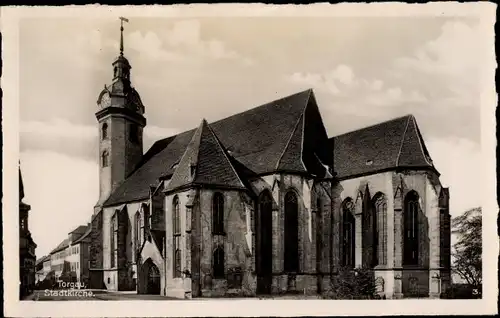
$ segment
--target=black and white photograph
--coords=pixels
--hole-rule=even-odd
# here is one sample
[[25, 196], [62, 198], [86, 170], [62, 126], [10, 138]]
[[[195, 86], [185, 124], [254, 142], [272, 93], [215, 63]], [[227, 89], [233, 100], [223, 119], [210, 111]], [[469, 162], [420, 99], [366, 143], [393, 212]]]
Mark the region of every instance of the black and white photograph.
[[495, 106], [494, 4], [369, 4], [283, 6], [259, 4], [143, 6], [1, 7], [3, 59], [2, 86], [3, 95], [4, 177], [4, 272], [7, 316], [54, 315], [79, 316], [162, 315], [243, 315], [426, 314], [496, 313], [498, 239], [496, 235]]

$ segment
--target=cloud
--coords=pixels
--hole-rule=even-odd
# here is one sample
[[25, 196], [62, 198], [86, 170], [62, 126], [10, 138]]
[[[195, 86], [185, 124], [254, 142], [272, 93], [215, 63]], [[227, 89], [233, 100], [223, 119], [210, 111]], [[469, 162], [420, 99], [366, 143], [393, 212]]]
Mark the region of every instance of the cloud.
[[437, 38], [428, 42], [416, 51], [415, 56], [411, 57], [404, 57], [399, 59], [395, 62], [397, 66], [410, 70], [416, 70], [432, 74], [439, 73], [448, 76], [456, 76], [468, 78], [464, 74], [477, 71], [477, 64], [480, 60], [481, 52], [480, 47], [481, 47], [479, 26], [472, 26], [463, 22], [455, 21], [451, 21], [443, 24], [440, 36]]
[[[79, 157], [88, 160], [93, 161], [97, 159], [98, 133], [97, 123], [94, 125], [80, 125], [61, 118], [54, 118], [48, 121], [22, 121], [20, 124], [21, 150], [28, 149], [42, 151], [52, 151], [63, 155]], [[143, 144], [144, 152], [148, 150], [154, 142], [160, 139], [175, 135], [180, 132], [178, 129], [161, 127], [152, 125], [146, 125], [144, 132]]]
[[96, 126], [84, 125], [72, 123], [65, 119], [57, 118], [53, 118], [48, 121], [22, 121], [20, 124], [20, 134], [33, 134], [43, 138], [61, 138], [61, 137], [74, 139], [89, 138], [97, 138], [98, 132]]
[[338, 67], [331, 72], [327, 78], [329, 78], [334, 79], [343, 84], [348, 86], [353, 84], [354, 80], [354, 73], [352, 69], [349, 66], [345, 65], [339, 65]]
[[38, 246], [36, 252], [38, 256], [45, 255], [67, 237], [68, 232], [80, 225], [86, 225], [90, 220], [94, 206], [98, 198], [98, 167], [96, 163], [76, 157], [48, 151], [27, 150], [20, 153], [21, 168], [25, 190], [25, 202], [31, 205], [29, 227]]
[[143, 145], [144, 151], [147, 151], [157, 140], [165, 138], [176, 135], [180, 132], [178, 129], [170, 128], [164, 128], [156, 126], [147, 125], [144, 130], [144, 134]]
[[180, 61], [185, 59], [186, 57], [178, 53], [171, 51], [167, 50], [164, 48], [161, 40], [156, 33], [149, 31], [144, 35], [139, 31], [135, 31], [128, 36], [127, 41], [127, 47], [133, 48], [135, 50], [139, 51], [141, 55], [148, 59], [158, 60], [173, 61]]
[[393, 74], [399, 79], [414, 85], [420, 85], [434, 95], [432, 97], [442, 99], [438, 103], [442, 102], [444, 106], [453, 108], [460, 107], [479, 107], [479, 90], [481, 86], [480, 80], [481, 62], [487, 58], [483, 54], [488, 51], [481, 46], [481, 35], [479, 26], [470, 25], [463, 22], [453, 21], [443, 24], [440, 35], [417, 49], [413, 56], [402, 57], [395, 60], [393, 67]]
[[156, 32], [148, 31], [144, 34], [140, 31], [136, 31], [130, 34], [127, 39], [127, 45], [138, 51], [145, 56], [154, 60], [177, 61], [186, 61], [195, 59], [230, 60], [240, 60], [245, 65], [251, 65], [254, 63], [253, 59], [242, 56], [235, 51], [228, 48], [225, 43], [217, 39], [213, 39], [203, 40], [201, 34], [201, 23], [195, 19], [176, 21], [172, 28], [160, 36]]
[[436, 168], [441, 174], [440, 178], [444, 186], [450, 186], [450, 212], [452, 216], [457, 216], [469, 209], [481, 206], [482, 190], [482, 178], [479, 167], [482, 161], [480, 145], [464, 138], [449, 137], [447, 138], [430, 138], [426, 141], [426, 145]]
[[338, 109], [345, 113], [358, 113], [362, 110], [365, 114], [378, 111], [384, 108], [392, 108], [410, 103], [422, 103], [427, 102], [427, 98], [416, 89], [410, 90], [404, 90], [398, 86], [390, 86], [384, 89], [385, 83], [380, 79], [370, 80], [357, 77], [351, 67], [347, 65], [341, 64], [331, 70], [324, 73], [306, 73], [296, 72], [286, 78], [288, 81], [296, 84], [304, 88], [311, 87], [325, 93], [334, 96], [329, 98], [330, 101], [337, 104]]

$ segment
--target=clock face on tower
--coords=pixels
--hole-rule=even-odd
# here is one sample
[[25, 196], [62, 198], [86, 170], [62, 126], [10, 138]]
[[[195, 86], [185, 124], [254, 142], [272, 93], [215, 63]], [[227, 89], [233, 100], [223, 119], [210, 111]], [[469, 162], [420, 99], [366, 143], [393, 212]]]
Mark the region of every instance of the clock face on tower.
[[99, 105], [101, 109], [105, 108], [110, 106], [111, 102], [111, 100], [109, 94], [110, 93], [104, 93], [101, 98], [100, 103]]

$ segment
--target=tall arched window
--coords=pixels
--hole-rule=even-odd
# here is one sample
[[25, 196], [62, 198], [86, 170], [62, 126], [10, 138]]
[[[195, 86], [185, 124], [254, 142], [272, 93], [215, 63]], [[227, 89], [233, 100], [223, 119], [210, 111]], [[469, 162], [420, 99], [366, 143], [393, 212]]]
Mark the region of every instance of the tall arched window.
[[225, 277], [224, 258], [224, 251], [223, 247], [219, 246], [215, 249], [215, 250], [213, 254], [213, 277], [217, 279], [222, 279]]
[[105, 122], [102, 126], [102, 139], [104, 140], [108, 138], [108, 124], [106, 123]]
[[176, 195], [173, 200], [172, 212], [173, 212], [172, 216], [173, 218], [172, 222], [173, 226], [173, 251], [174, 253], [173, 258], [174, 262], [173, 271], [174, 269], [173, 277], [181, 277], [181, 250], [180, 241], [181, 237], [180, 214], [180, 207], [179, 200]]
[[140, 248], [141, 244], [141, 217], [139, 211], [137, 211], [135, 215], [135, 240], [136, 244], [135, 245], [137, 250]]
[[374, 199], [374, 204], [376, 219], [376, 223], [375, 242], [375, 252], [378, 256], [377, 259], [379, 265], [383, 265], [387, 264], [387, 202], [386, 198], [382, 193], [378, 193]]
[[299, 229], [298, 224], [298, 201], [295, 192], [290, 191], [285, 194], [285, 217], [284, 215], [285, 223], [285, 252], [284, 267], [285, 271], [292, 272], [298, 272], [299, 270], [298, 240], [299, 239], [298, 232]]
[[[273, 234], [272, 227], [272, 214], [273, 202], [272, 196], [268, 190], [264, 190], [259, 196], [257, 213], [255, 215], [256, 239], [256, 271], [258, 276], [269, 276], [272, 272], [272, 261], [273, 257], [272, 253], [273, 245], [272, 238]], [[263, 285], [258, 284], [258, 289]]]
[[349, 198], [344, 201], [342, 208], [343, 217], [342, 236], [342, 243], [343, 251], [341, 256], [342, 262], [342, 266], [349, 267], [355, 267], [355, 219], [353, 213], [354, 206], [352, 200]]
[[419, 241], [419, 234], [418, 236], [419, 228], [418, 216], [420, 209], [419, 200], [419, 196], [416, 191], [411, 191], [406, 195], [404, 207], [404, 252], [403, 265], [418, 265]]
[[110, 267], [112, 268], [116, 266], [117, 250], [118, 245], [117, 247], [118, 223], [117, 212], [115, 212], [111, 219], [110, 226]]
[[212, 230], [214, 235], [223, 235], [224, 233], [224, 199], [223, 194], [216, 192], [213, 197], [212, 208], [212, 221], [213, 226]]
[[102, 154], [102, 167], [107, 167], [109, 164], [109, 155], [108, 151], [105, 150]]
[[319, 267], [321, 263], [322, 259], [323, 241], [323, 220], [322, 207], [322, 201], [320, 197], [318, 197], [317, 200], [316, 204], [317, 208], [316, 219], [316, 254], [317, 266]]

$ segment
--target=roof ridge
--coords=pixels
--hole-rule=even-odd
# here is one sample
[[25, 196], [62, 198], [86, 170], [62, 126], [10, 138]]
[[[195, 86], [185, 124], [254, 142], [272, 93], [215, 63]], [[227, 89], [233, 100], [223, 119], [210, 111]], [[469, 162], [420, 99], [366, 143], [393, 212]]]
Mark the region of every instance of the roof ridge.
[[[310, 89], [305, 90], [299, 93], [303, 93], [307, 92], [308, 93], [306, 101], [300, 116], [298, 117], [297, 121], [294, 126], [294, 127], [291, 131], [290, 135], [287, 142], [280, 155], [276, 165], [276, 169], [277, 171], [279, 167], [282, 159], [285, 153], [288, 148], [291, 141], [302, 119], [305, 118], [305, 112], [309, 104], [309, 101], [313, 92], [312, 88], [308, 88]], [[303, 155], [304, 137], [304, 131], [302, 131], [301, 140], [301, 154], [300, 152], [301, 163], [305, 171], [307, 171], [307, 170], [304, 163], [302, 159]], [[302, 130], [304, 130], [304, 126], [303, 124]]]
[[[278, 170], [279, 166], [284, 155], [293, 137], [295, 132], [301, 121], [304, 115], [304, 113], [302, 113], [299, 117], [294, 125], [294, 127], [291, 131], [287, 142], [280, 155], [275, 167], [276, 170]], [[301, 146], [301, 154], [302, 156], [303, 139], [302, 137]], [[302, 164], [303, 166], [303, 161]]]
[[210, 125], [207, 122], [207, 127], [211, 133], [214, 137], [218, 145], [221, 149], [224, 156], [227, 161], [227, 162], [233, 171], [241, 185], [241, 186], [245, 187], [244, 183], [243, 182], [237, 172], [228, 156], [227, 151], [215, 133], [212, 129]]
[[[417, 133], [417, 137], [425, 162], [431, 166], [435, 166], [426, 158], [429, 157], [430, 157], [430, 154], [428, 152], [428, 151], [423, 143], [423, 138], [416, 122], [416, 118], [412, 115], [411, 114], [411, 118], [414, 125], [415, 131]], [[427, 156], [426, 154], [427, 151]], [[425, 151], [424, 149], [425, 147]]]
[[411, 120], [411, 114], [408, 118], [405, 128], [404, 132], [401, 137], [401, 142], [397, 157], [396, 156], [396, 161], [395, 163], [396, 167], [399, 166], [399, 161], [401, 153], [401, 152], [403, 148], [404, 143], [406, 134], [408, 129], [410, 118]]
[[[306, 92], [309, 93], [308, 97], [308, 101], [313, 89], [311, 88], [301, 91], [279, 98], [260, 104], [257, 106], [248, 109], [238, 113], [235, 113], [226, 117], [218, 119], [210, 123], [210, 124], [214, 124], [219, 122], [230, 118], [235, 116], [239, 116], [247, 113], [253, 110], [266, 106], [298, 95], [306, 93]], [[190, 128], [192, 129], [185, 130], [180, 132], [176, 134], [171, 135], [164, 138], [158, 139], [149, 149], [158, 142], [165, 141], [166, 139], [174, 137], [184, 133], [186, 133], [192, 130], [196, 130], [196, 128]]]
[[343, 136], [360, 131], [367, 129], [372, 128], [389, 123], [411, 117], [414, 115], [408, 114], [407, 115], [401, 116], [391, 119], [381, 122], [376, 123], [369, 126], [367, 126], [357, 129], [350, 131], [334, 136], [328, 139], [337, 138]]

